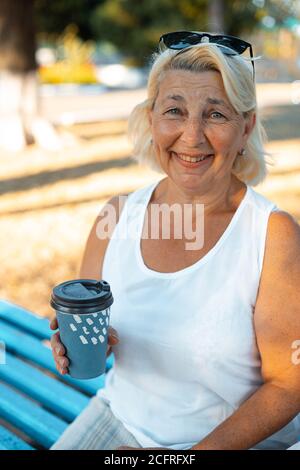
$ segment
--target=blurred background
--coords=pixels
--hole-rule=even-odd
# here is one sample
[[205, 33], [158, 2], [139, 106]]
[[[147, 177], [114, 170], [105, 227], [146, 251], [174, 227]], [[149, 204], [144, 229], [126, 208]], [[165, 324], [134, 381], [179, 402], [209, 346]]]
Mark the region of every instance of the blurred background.
[[102, 206], [112, 195], [131, 191], [157, 180], [160, 176], [136, 164], [130, 157], [130, 146], [126, 137], [127, 119], [134, 106], [146, 97], [146, 80], [151, 55], [156, 49], [160, 35], [168, 31], [186, 29], [219, 32], [240, 36], [253, 43], [255, 56], [263, 56], [256, 63], [257, 90], [259, 107], [269, 138], [267, 149], [273, 156], [274, 162], [267, 180], [256, 189], [293, 215], [300, 223], [300, 0], [293, 0], [34, 0], [0, 0], [0, 293], [0, 297], [16, 303], [43, 316], [50, 316], [49, 298], [52, 287], [60, 282], [77, 277], [85, 242], [93, 222]]

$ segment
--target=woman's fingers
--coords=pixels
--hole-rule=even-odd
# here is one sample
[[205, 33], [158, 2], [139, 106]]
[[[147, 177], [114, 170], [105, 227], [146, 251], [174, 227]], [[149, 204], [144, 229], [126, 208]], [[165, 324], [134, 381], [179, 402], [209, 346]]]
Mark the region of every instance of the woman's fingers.
[[107, 357], [109, 356], [112, 350], [112, 346], [116, 345], [119, 341], [118, 333], [117, 332], [113, 327], [109, 327], [108, 332], [108, 344], [106, 356]]
[[[69, 360], [65, 355], [66, 351], [63, 345], [60, 340], [59, 332], [54, 333], [51, 338], [51, 343], [52, 351], [56, 366], [57, 370], [63, 375], [68, 373]], [[119, 341], [118, 332], [112, 327], [108, 327], [108, 340], [107, 357], [111, 351], [111, 346], [116, 345]], [[50, 324], [50, 328], [55, 331], [58, 327], [57, 319], [55, 317]]]
[[[51, 343], [52, 352], [56, 366], [57, 369], [60, 374], [65, 375], [68, 373], [69, 359], [65, 356], [66, 352], [66, 351], [63, 345], [60, 340], [60, 336], [58, 331], [51, 337], [50, 343]], [[54, 330], [58, 329], [58, 325], [57, 320], [55, 317], [50, 323], [50, 327], [53, 331]]]
[[63, 356], [61, 357], [57, 356], [55, 359], [56, 363], [63, 369], [68, 367], [69, 365], [69, 361], [67, 357]]
[[63, 375], [64, 375], [68, 373], [69, 359], [64, 355], [65, 353], [65, 349], [61, 342], [60, 341], [59, 336], [59, 332], [56, 333], [56, 334], [51, 337], [51, 340], [52, 352], [56, 366], [57, 370]]
[[61, 357], [59, 360], [55, 360], [56, 367], [57, 369], [60, 374], [64, 375], [68, 373], [68, 369], [67, 366], [69, 365], [69, 361], [65, 358], [63, 358], [67, 360], [63, 361], [62, 362]]
[[56, 318], [55, 318], [51, 320], [50, 325], [50, 329], [54, 330], [58, 329], [58, 323]]
[[59, 332], [58, 332], [53, 335], [52, 336], [50, 341], [54, 356], [64, 356], [66, 352], [64, 347], [60, 340], [60, 337]]
[[58, 372], [62, 375], [64, 375], [68, 374], [68, 369], [66, 368], [61, 367], [58, 363], [56, 363], [56, 367]]
[[112, 346], [117, 344], [119, 341], [118, 333], [117, 332], [114, 328], [110, 327], [109, 326], [108, 333], [108, 345]]

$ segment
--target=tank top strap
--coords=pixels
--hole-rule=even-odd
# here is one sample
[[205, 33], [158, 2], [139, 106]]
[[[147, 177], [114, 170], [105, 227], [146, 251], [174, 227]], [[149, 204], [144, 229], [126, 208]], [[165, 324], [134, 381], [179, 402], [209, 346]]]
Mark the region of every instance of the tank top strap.
[[140, 226], [143, 221], [146, 208], [153, 192], [155, 188], [159, 183], [159, 181], [157, 181], [145, 187], [140, 188], [129, 194], [126, 198], [115, 232], [113, 235], [113, 239], [119, 231], [131, 230], [138, 231]]
[[253, 223], [253, 237], [252, 242], [254, 247], [256, 247], [258, 258], [258, 273], [260, 277], [262, 271], [266, 245], [267, 237], [268, 224], [270, 216], [272, 212], [276, 212], [281, 210], [274, 202], [268, 199], [250, 187], [249, 203], [253, 205], [255, 209], [253, 213], [254, 218]]
[[151, 196], [154, 189], [158, 184], [160, 180], [138, 189], [134, 191], [128, 195], [126, 204], [128, 205], [133, 204], [148, 204], [148, 202]]

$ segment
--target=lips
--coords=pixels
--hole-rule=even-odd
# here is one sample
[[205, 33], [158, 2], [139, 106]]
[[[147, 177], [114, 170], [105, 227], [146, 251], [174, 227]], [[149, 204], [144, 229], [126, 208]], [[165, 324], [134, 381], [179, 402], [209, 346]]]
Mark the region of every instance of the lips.
[[[177, 160], [180, 164], [187, 168], [196, 168], [205, 165], [209, 162], [211, 161], [214, 156], [214, 154], [210, 154], [204, 155], [204, 154], [192, 156], [185, 154], [178, 154], [175, 152], [171, 152], [171, 156]], [[201, 158], [200, 157], [205, 158], [199, 161], [187, 161], [187, 158]]]

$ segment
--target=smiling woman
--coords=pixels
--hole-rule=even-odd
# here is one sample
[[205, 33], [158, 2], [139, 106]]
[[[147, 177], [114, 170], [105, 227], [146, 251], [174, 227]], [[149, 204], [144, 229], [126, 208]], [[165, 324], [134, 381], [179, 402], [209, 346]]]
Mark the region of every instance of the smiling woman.
[[[300, 337], [300, 228], [293, 219], [252, 188], [266, 176], [266, 164], [263, 143], [263, 131], [257, 113], [253, 68], [241, 55], [250, 45], [239, 38], [205, 33], [177, 32], [165, 36], [166, 50], [155, 56], [148, 83], [148, 99], [134, 109], [129, 124], [136, 159], [158, 170], [165, 178], [129, 194], [111, 236], [105, 237], [98, 228], [104, 214], [117, 205], [116, 197], [110, 201], [95, 222], [87, 242], [79, 277], [101, 277], [110, 283], [115, 301], [111, 308], [111, 321], [121, 340], [111, 343], [116, 362], [106, 377], [106, 385], [54, 446], [54, 449], [116, 449], [125, 447], [183, 449], [285, 449], [295, 443], [300, 433], [300, 367], [297, 361], [291, 361], [293, 346]], [[203, 234], [200, 244], [192, 244], [183, 226], [188, 225], [196, 235]], [[67, 359], [54, 353], [55, 360], [65, 371]], [[162, 221], [152, 217], [162, 209]], [[172, 217], [174, 206], [181, 217]], [[53, 346], [60, 345], [57, 335]]]
[[245, 117], [234, 109], [227, 97], [220, 74], [216, 71], [194, 72], [183, 70], [168, 70], [161, 81], [159, 89], [153, 108], [149, 111], [149, 120], [156, 160], [161, 169], [170, 176], [173, 182], [189, 191], [201, 188], [202, 195], [214, 194], [214, 199], [218, 192], [223, 194], [227, 180], [238, 154], [246, 145], [247, 140], [255, 124], [255, 117], [253, 113]]
[[[227, 56], [216, 46], [212, 44], [200, 44], [190, 48], [175, 52], [171, 50], [167, 50], [162, 53], [153, 55], [153, 65], [149, 76], [148, 87], [148, 99], [136, 107], [130, 116], [128, 130], [133, 143], [133, 156], [140, 162], [149, 166], [159, 172], [164, 172], [157, 160], [149, 120], [149, 115], [156, 106], [158, 97], [162, 93], [161, 88], [167, 76], [172, 77], [167, 80], [167, 84], [177, 76], [183, 75], [180, 85], [184, 83], [184, 75], [189, 76], [196, 75], [201, 81], [201, 75], [206, 75], [206, 80], [212, 87], [210, 93], [206, 92], [207, 105], [211, 105], [210, 112], [215, 111], [220, 114], [214, 114], [212, 118], [220, 123], [231, 118], [241, 123], [242, 119], [253, 120], [253, 128], [246, 140], [245, 149], [248, 159], [236, 157], [232, 171], [238, 178], [252, 185], [260, 183], [266, 177], [266, 161], [264, 147], [265, 134], [257, 113], [256, 94], [251, 66], [239, 55]], [[181, 112], [176, 110], [178, 104], [183, 105], [184, 98], [182, 95], [183, 89], [180, 94], [164, 86], [164, 99], [172, 101], [176, 106], [171, 106], [169, 101], [170, 114], [177, 114]], [[210, 77], [216, 75], [215, 81], [219, 90], [219, 96], [214, 94], [214, 83], [209, 83]], [[197, 87], [197, 77], [194, 81], [194, 88]], [[201, 88], [197, 88], [199, 95]]]

